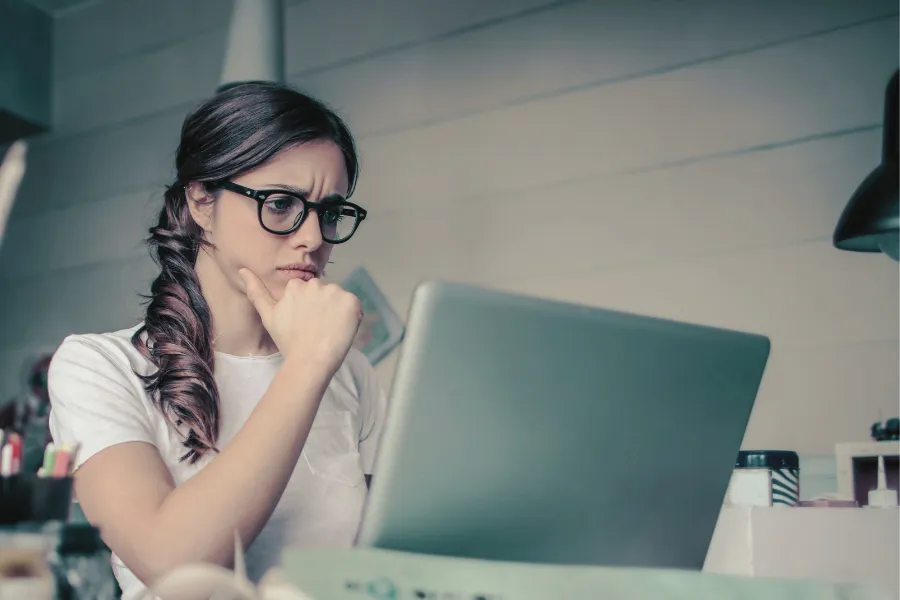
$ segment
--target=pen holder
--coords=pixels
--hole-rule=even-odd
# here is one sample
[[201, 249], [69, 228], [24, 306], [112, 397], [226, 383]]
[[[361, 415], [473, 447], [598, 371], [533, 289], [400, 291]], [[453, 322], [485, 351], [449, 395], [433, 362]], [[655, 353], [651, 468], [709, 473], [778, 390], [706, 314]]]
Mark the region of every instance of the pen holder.
[[0, 525], [11, 525], [28, 522], [37, 523], [68, 520], [72, 496], [72, 477], [61, 478], [39, 477], [35, 474], [19, 474], [0, 478]]

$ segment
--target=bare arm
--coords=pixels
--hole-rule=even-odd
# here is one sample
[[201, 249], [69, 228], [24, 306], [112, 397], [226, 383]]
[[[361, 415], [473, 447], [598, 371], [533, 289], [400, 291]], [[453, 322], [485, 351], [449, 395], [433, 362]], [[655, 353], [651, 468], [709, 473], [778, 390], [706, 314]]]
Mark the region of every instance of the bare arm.
[[88, 520], [100, 529], [106, 543], [146, 585], [176, 566], [192, 562], [205, 561], [230, 567], [233, 560], [233, 531], [238, 531], [246, 548], [251, 544], [270, 517], [282, 494], [298, 461], [320, 402], [330, 380], [328, 369], [298, 365], [286, 361], [247, 421], [227, 447], [196, 475], [176, 488], [157, 450], [149, 444], [141, 442], [125, 443], [109, 447], [87, 460], [75, 474], [75, 492]]

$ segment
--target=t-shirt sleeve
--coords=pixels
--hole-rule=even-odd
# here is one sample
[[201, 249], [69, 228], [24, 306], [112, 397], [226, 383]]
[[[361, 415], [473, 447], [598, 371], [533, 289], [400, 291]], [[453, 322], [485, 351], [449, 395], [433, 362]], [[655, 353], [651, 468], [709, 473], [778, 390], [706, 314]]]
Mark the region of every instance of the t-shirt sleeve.
[[49, 424], [54, 444], [81, 444], [73, 466], [75, 470], [98, 452], [116, 444], [137, 441], [155, 444], [146, 402], [135, 385], [127, 360], [116, 356], [114, 351], [102, 347], [99, 343], [75, 335], [66, 339], [55, 352], [48, 373], [48, 388], [51, 406]]
[[365, 355], [359, 353], [356, 359], [357, 383], [359, 395], [360, 411], [360, 425], [359, 450], [365, 474], [372, 474], [377, 456], [387, 411], [387, 397], [378, 380], [377, 374]]

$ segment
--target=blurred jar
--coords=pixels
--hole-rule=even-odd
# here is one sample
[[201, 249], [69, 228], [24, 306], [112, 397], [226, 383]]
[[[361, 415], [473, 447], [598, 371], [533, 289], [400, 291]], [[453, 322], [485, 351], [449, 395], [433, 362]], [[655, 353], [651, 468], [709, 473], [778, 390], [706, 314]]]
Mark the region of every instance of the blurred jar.
[[55, 544], [57, 527], [10, 527], [0, 527], [0, 600], [54, 600], [56, 596], [56, 582], [47, 562], [48, 553], [52, 550]]
[[56, 576], [59, 583], [58, 600], [113, 600], [119, 597], [119, 589], [111, 567], [109, 551], [99, 535], [99, 530], [87, 523], [68, 523], [60, 530], [59, 541], [54, 551], [49, 554], [48, 561]]
[[799, 458], [797, 452], [780, 450], [754, 450], [739, 452], [726, 496], [725, 506], [774, 506], [789, 507], [798, 505], [800, 493], [799, 477], [800, 473]]

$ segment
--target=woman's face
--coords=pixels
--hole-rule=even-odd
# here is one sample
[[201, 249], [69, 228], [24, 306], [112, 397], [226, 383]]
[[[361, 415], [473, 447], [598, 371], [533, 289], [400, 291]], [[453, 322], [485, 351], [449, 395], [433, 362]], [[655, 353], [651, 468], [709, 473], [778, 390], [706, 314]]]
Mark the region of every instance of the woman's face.
[[[323, 241], [318, 212], [310, 210], [297, 230], [287, 235], [277, 235], [264, 230], [259, 222], [257, 201], [228, 190], [219, 191], [215, 201], [206, 205], [191, 203], [194, 218], [205, 231], [206, 239], [215, 246], [208, 251], [230, 285], [239, 291], [244, 289], [238, 270], [245, 267], [256, 274], [267, 286], [276, 300], [280, 298], [289, 279], [321, 277], [334, 245]], [[230, 180], [235, 183], [256, 190], [282, 189], [301, 193], [310, 201], [317, 202], [326, 197], [335, 195], [347, 197], [348, 180], [343, 154], [337, 145], [330, 141], [315, 141], [285, 149], [266, 163]]]

